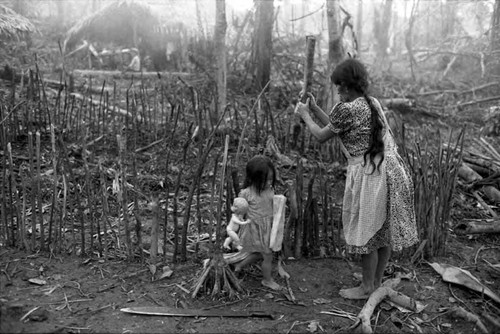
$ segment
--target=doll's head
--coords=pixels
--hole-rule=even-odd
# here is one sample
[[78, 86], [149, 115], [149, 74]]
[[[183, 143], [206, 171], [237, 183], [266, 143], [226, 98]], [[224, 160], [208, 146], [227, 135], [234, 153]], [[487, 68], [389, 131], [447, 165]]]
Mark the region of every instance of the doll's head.
[[274, 187], [276, 182], [276, 171], [271, 159], [263, 155], [258, 155], [251, 158], [248, 162], [246, 166], [246, 177], [244, 185], [245, 188], [253, 186], [259, 194], [264, 190], [270, 187]]
[[233, 202], [233, 205], [231, 206], [231, 210], [234, 214], [243, 216], [244, 215], [248, 212], [249, 207], [248, 203], [244, 198], [240, 197], [236, 197]]

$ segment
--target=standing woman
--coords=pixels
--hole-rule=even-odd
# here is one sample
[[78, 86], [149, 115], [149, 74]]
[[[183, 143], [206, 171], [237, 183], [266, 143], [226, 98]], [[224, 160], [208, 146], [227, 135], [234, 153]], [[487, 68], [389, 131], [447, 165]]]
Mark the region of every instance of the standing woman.
[[[362, 284], [358, 287], [340, 290], [340, 296], [349, 299], [366, 299], [382, 282], [383, 275], [391, 254], [391, 250], [398, 251], [411, 246], [418, 242], [414, 208], [414, 192], [411, 177], [400, 156], [379, 102], [375, 98], [367, 96], [368, 82], [368, 74], [364, 65], [356, 59], [347, 59], [339, 64], [331, 73], [331, 80], [337, 87], [341, 102], [335, 105], [329, 115], [317, 106], [314, 97], [309, 93], [307, 103], [298, 103], [295, 111], [304, 121], [308, 129], [320, 143], [336, 136], [340, 139], [340, 146], [348, 161], [347, 173], [343, 204], [343, 229], [349, 253], [361, 254], [362, 262]], [[321, 125], [317, 124], [311, 117], [310, 112], [314, 113]]]

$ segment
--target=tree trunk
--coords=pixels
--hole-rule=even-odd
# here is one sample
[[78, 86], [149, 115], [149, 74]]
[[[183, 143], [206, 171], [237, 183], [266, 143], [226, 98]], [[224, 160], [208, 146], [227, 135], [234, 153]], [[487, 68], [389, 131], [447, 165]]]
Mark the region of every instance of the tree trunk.
[[57, 8], [57, 22], [59, 26], [59, 27], [63, 28], [65, 26], [66, 20], [65, 21], [66, 15], [66, 2], [64, 1], [55, 1], [55, 4]]
[[216, 0], [216, 19], [215, 32], [214, 36], [217, 55], [216, 54], [217, 62], [217, 101], [216, 112], [212, 118], [216, 122], [218, 118], [218, 114], [223, 112], [226, 105], [226, 75], [227, 71], [226, 56], [226, 46], [225, 42], [227, 26], [226, 15], [225, 0]]
[[357, 20], [356, 25], [356, 35], [358, 47], [358, 53], [361, 54], [362, 44], [362, 40], [363, 34], [362, 30], [363, 24], [363, 0], [358, 0], [357, 16], [356, 19]]
[[256, 67], [255, 72], [255, 89], [262, 90], [266, 85], [270, 78], [272, 47], [272, 34], [274, 11], [274, 0], [256, 0], [256, 27], [254, 31], [254, 66]]
[[384, 64], [388, 55], [389, 37], [389, 30], [391, 23], [392, 14], [392, 10], [393, 0], [385, 0], [384, 3], [382, 16], [379, 12], [375, 6], [374, 35], [375, 35], [376, 55], [377, 62], [380, 65]]
[[291, 27], [292, 13], [292, 7], [291, 0], [284, 0], [283, 3], [282, 9], [284, 20], [284, 28], [285, 36], [290, 36], [292, 33]]
[[[195, 2], [196, 10], [196, 19], [198, 28], [198, 32], [201, 36], [202, 40], [206, 39], [205, 38], [205, 33], [202, 21], [200, 6], [200, 0], [196, 0]], [[217, 9], [217, 4], [216, 7]], [[224, 11], [225, 13], [225, 8]]]
[[329, 42], [328, 53], [328, 72], [326, 76], [326, 82], [324, 86], [327, 90], [322, 95], [326, 104], [323, 103], [324, 110], [330, 110], [335, 103], [339, 102], [336, 94], [334, 94], [330, 80], [330, 75], [334, 67], [344, 59], [344, 47], [342, 39], [342, 32], [340, 14], [340, 0], [327, 0], [326, 5]]
[[493, 73], [499, 76], [500, 72], [500, 64], [498, 60], [498, 52], [500, 52], [500, 0], [495, 0], [494, 6], [494, 10], [492, 15], [491, 36], [491, 52], [497, 52], [492, 59], [496, 59], [496, 63], [493, 64]]
[[445, 40], [453, 33], [454, 29], [454, 25], [457, 7], [455, 2], [448, 1], [444, 4], [441, 4], [441, 13], [443, 18], [442, 23], [442, 27], [441, 36], [443, 41]]
[[492, 16], [491, 39], [491, 47], [492, 51], [499, 51], [500, 49], [500, 0], [495, 0], [494, 9]]
[[411, 72], [412, 76], [412, 79], [415, 80], [415, 74], [414, 67], [416, 66], [416, 62], [415, 58], [413, 54], [413, 25], [414, 25], [417, 13], [417, 9], [419, 0], [414, 0], [413, 4], [412, 5], [411, 13], [409, 19], [408, 28], [406, 32], [405, 33], [405, 45], [407, 49], [409, 57], [410, 67]]

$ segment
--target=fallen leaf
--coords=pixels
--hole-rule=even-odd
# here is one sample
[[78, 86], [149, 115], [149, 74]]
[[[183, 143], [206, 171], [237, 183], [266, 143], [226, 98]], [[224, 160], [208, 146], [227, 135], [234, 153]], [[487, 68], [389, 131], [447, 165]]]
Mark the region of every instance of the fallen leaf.
[[316, 320], [314, 320], [309, 323], [307, 331], [312, 333], [317, 331], [317, 330], [319, 326], [319, 322]]
[[31, 283], [38, 285], [44, 285], [48, 283], [45, 280], [36, 278], [32, 278], [28, 280]]
[[416, 302], [415, 308], [416, 306], [416, 311], [414, 310], [410, 310], [395, 303], [389, 300], [388, 299], [387, 303], [396, 308], [401, 312], [404, 313], [419, 313], [426, 308], [427, 305], [425, 305], [418, 301], [414, 301]]
[[151, 265], [153, 264], [149, 265], [149, 269], [152, 275], [155, 275], [157, 267], [156, 269], [156, 265]]
[[491, 290], [486, 286], [482, 284], [479, 280], [468, 271], [464, 270], [460, 268], [445, 264], [434, 263], [430, 263], [434, 270], [439, 273], [442, 277], [444, 281], [457, 284], [462, 285], [477, 292], [487, 295], [498, 303], [500, 303], [500, 297]]
[[163, 266], [162, 273], [159, 279], [168, 278], [172, 276], [173, 272], [169, 266], [165, 266], [164, 268]]
[[320, 304], [328, 304], [332, 302], [332, 300], [322, 298], [318, 298], [313, 300], [313, 303], [317, 305]]

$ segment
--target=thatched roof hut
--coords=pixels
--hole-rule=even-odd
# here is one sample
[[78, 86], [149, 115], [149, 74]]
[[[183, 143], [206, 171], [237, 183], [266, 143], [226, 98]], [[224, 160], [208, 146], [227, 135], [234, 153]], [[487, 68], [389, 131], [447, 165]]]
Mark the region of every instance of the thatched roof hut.
[[9, 8], [4, 5], [0, 4], [0, 40], [20, 39], [25, 37], [31, 33], [36, 31], [35, 27], [28, 19]]
[[140, 40], [146, 40], [151, 36], [155, 26], [159, 25], [159, 20], [148, 5], [130, 0], [117, 0], [109, 4], [101, 9], [78, 22], [68, 30], [64, 43], [64, 49], [66, 52], [70, 50], [82, 39], [87, 39], [91, 41], [110, 42], [125, 46], [137, 46]]

